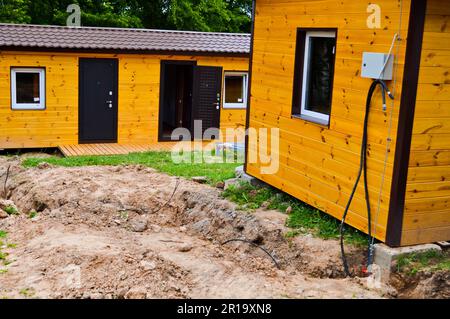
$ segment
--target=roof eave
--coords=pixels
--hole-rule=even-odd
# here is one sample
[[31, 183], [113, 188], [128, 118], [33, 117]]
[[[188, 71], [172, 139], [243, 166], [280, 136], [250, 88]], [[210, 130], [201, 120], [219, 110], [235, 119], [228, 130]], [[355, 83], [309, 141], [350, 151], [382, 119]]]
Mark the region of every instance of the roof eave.
[[83, 53], [90, 54], [94, 53], [105, 54], [113, 54], [117, 55], [122, 54], [137, 54], [148, 55], [191, 56], [208, 56], [231, 57], [242, 57], [249, 58], [250, 52], [240, 51], [242, 52], [220, 51], [206, 51], [164, 50], [159, 50], [143, 49], [141, 50], [110, 48], [103, 49], [91, 48], [49, 47], [23, 46], [0, 46], [0, 51], [22, 51], [26, 52], [71, 53]]

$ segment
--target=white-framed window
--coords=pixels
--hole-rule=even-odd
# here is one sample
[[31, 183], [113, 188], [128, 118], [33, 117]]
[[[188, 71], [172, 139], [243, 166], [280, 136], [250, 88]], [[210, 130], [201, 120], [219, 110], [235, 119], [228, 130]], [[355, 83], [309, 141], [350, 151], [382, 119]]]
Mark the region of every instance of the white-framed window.
[[223, 108], [246, 108], [247, 104], [248, 72], [231, 72], [226, 71], [224, 77], [224, 99]]
[[13, 67], [11, 70], [11, 108], [14, 110], [44, 110], [46, 107], [45, 100], [46, 102], [45, 91], [45, 68], [33, 68]]
[[326, 30], [321, 31], [300, 31], [298, 37], [298, 41], [304, 41], [302, 46], [297, 47], [304, 47], [304, 53], [296, 56], [303, 57], [303, 61], [296, 61], [303, 64], [303, 73], [297, 76], [302, 80], [296, 89], [300, 89], [299, 109], [301, 118], [326, 125], [329, 124], [331, 109], [336, 49], [336, 31]]

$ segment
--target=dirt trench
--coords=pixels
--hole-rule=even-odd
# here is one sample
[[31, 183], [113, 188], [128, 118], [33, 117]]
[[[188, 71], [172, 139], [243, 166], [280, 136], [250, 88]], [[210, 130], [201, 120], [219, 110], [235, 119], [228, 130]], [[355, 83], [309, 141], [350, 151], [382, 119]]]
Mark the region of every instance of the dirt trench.
[[[0, 297], [73, 298], [379, 298], [392, 296], [394, 292], [386, 287], [380, 290], [369, 290], [363, 278], [347, 279], [343, 276], [338, 241], [325, 241], [308, 235], [286, 240], [285, 215], [278, 212], [261, 210], [253, 213], [238, 212], [234, 204], [220, 197], [220, 191], [211, 187], [159, 173], [149, 168], [139, 166], [63, 168], [44, 164], [32, 169], [21, 168], [19, 159], [0, 158], [1, 167], [12, 164], [8, 198], [18, 206], [21, 214], [0, 220], [0, 228], [8, 232], [7, 241], [17, 246], [7, 249], [11, 263], [7, 267], [7, 272], [0, 275]], [[348, 248], [352, 265], [363, 265], [363, 252]], [[34, 218], [27, 217], [30, 211], [37, 211]], [[235, 241], [222, 245], [232, 239], [243, 239], [248, 242]], [[264, 247], [270, 255], [255, 246]]]

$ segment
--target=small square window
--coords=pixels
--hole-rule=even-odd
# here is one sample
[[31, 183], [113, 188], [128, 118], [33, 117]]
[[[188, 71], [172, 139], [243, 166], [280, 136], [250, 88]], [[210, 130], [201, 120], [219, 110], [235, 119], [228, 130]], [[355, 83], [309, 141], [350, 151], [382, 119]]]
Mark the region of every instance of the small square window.
[[336, 51], [336, 31], [325, 30], [315, 31], [299, 30], [297, 42], [296, 67], [294, 85], [294, 92], [293, 115], [324, 125], [328, 125], [330, 119]]
[[11, 87], [12, 109], [15, 110], [41, 110], [45, 109], [45, 68], [11, 68]]
[[248, 73], [243, 72], [225, 72], [224, 89], [224, 108], [246, 108], [247, 102]]

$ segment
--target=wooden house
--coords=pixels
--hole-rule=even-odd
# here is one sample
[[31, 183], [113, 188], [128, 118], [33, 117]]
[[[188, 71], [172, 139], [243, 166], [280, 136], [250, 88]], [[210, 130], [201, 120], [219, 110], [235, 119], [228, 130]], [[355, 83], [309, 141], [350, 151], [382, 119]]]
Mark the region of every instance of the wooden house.
[[183, 127], [193, 132], [194, 120], [203, 120], [203, 130], [210, 128], [245, 128], [245, 123], [250, 34], [234, 34], [110, 28], [64, 27], [27, 25], [0, 24], [0, 149], [15, 148], [42, 148], [95, 143], [115, 143], [123, 145], [149, 145], [170, 140], [172, 131], [177, 128]]
[[[367, 92], [373, 80], [362, 76], [364, 52], [392, 54], [392, 80], [385, 82], [395, 96], [383, 110], [381, 94], [377, 89], [371, 105], [368, 126], [367, 167], [372, 229], [375, 237], [391, 246], [401, 246], [450, 240], [450, 1], [432, 0], [380, 0], [375, 2], [343, 0], [255, 0], [254, 6], [253, 30], [250, 67], [250, 97], [248, 109], [247, 128], [279, 128], [280, 140], [279, 152], [272, 154], [272, 160], [279, 157], [279, 171], [275, 174], [262, 174], [261, 169], [264, 165], [261, 160], [250, 161], [247, 154], [246, 172], [341, 220], [356, 179], [360, 162]], [[363, 183], [359, 183], [346, 223], [368, 233], [368, 220]], [[247, 152], [258, 150], [258, 138], [249, 136]]]

